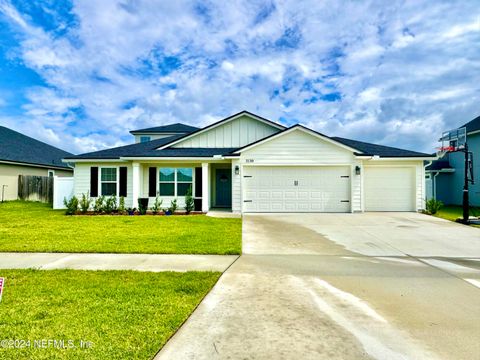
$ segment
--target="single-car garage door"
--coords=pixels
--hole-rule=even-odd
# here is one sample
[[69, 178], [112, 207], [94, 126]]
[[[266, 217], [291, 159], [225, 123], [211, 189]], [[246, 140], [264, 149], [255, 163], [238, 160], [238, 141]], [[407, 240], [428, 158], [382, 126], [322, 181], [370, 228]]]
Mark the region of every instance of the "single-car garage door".
[[365, 206], [365, 211], [415, 211], [415, 167], [365, 167], [364, 182]]
[[345, 166], [299, 167], [294, 166], [287, 167], [245, 166], [243, 171], [244, 189], [243, 196], [244, 212], [350, 212], [351, 207], [350, 200], [350, 167]]

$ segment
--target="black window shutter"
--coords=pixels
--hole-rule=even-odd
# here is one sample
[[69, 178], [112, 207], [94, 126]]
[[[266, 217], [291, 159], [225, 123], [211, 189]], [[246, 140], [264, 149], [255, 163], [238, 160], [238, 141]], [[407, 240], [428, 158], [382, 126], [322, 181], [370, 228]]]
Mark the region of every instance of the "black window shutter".
[[90, 170], [90, 196], [93, 197], [97, 197], [98, 195], [98, 167], [91, 167]]
[[201, 167], [197, 167], [196, 169], [195, 167], [195, 197], [202, 197], [202, 169]]
[[120, 174], [119, 185], [119, 196], [127, 197], [127, 167], [120, 167], [119, 170]]
[[155, 197], [156, 195], [156, 185], [157, 179], [156, 181], [157, 168], [155, 167], [149, 167], [149, 189], [148, 194], [149, 192], [149, 197]]

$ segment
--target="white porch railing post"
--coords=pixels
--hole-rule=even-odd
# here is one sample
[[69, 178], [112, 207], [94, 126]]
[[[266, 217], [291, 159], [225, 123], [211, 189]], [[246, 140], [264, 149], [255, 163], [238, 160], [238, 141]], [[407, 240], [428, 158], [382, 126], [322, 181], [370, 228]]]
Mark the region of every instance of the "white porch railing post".
[[138, 199], [140, 195], [140, 164], [138, 163], [132, 163], [132, 170], [133, 168], [132, 175], [132, 207], [138, 208]]
[[209, 190], [210, 189], [209, 182], [209, 163], [202, 163], [202, 212], [206, 212], [205, 213], [209, 211], [209, 197], [210, 199]]

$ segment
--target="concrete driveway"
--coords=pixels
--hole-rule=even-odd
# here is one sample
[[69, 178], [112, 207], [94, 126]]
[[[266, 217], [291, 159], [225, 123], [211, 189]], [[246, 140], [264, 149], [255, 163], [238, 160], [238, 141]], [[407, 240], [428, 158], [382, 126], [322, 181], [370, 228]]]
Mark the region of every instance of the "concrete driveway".
[[159, 359], [427, 359], [480, 359], [480, 236], [480, 230], [419, 214], [409, 213], [367, 213], [363, 214], [316, 214], [248, 215], [244, 217], [243, 240], [244, 254], [231, 266], [189, 319], [158, 355]]

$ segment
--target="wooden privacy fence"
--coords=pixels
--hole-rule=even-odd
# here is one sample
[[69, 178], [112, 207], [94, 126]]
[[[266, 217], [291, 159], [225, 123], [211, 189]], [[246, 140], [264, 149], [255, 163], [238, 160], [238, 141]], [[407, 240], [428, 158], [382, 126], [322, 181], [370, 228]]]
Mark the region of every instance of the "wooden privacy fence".
[[53, 177], [43, 176], [19, 175], [18, 182], [18, 198], [22, 200], [39, 201], [47, 203], [52, 203], [53, 199], [53, 184], [54, 180]]

